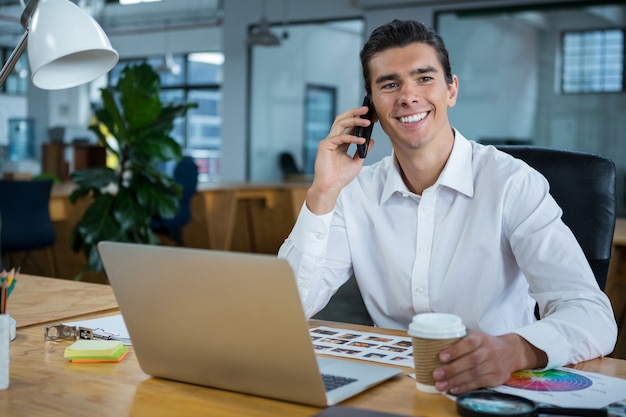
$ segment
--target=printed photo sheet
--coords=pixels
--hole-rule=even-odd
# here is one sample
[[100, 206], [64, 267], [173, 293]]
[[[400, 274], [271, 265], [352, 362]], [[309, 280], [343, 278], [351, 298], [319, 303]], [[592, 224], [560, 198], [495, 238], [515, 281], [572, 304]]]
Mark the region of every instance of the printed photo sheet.
[[394, 336], [320, 326], [309, 330], [314, 348], [317, 353], [345, 357], [356, 358], [370, 361], [409, 367], [414, 367], [411, 337]]

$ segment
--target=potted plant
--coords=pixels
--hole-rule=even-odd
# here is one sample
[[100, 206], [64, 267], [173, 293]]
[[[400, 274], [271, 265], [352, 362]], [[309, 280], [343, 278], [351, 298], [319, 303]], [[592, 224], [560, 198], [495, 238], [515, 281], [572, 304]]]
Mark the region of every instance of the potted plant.
[[170, 136], [176, 118], [185, 114], [194, 104], [163, 104], [159, 96], [161, 78], [149, 64], [127, 65], [122, 71], [116, 88], [117, 98], [111, 89], [101, 88], [103, 106], [95, 112], [96, 122], [89, 128], [97, 135], [99, 143], [115, 156], [118, 162], [116, 168], [100, 167], [77, 170], [70, 175], [77, 187], [69, 197], [72, 204], [85, 197], [92, 201], [71, 233], [71, 247], [74, 252], [82, 252], [87, 259], [87, 264], [75, 278], [79, 280], [88, 269], [98, 272], [103, 269], [96, 246], [101, 240], [157, 244], [159, 238], [152, 232], [150, 224], [154, 217], [169, 218], [176, 216], [181, 189], [168, 174], [159, 169], [159, 164], [180, 159], [182, 153], [180, 145]]

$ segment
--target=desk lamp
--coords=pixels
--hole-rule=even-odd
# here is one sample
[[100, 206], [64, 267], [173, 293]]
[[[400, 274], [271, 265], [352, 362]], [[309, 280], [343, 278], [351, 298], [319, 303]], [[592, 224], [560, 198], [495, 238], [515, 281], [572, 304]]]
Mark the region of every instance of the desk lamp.
[[0, 86], [4, 83], [28, 44], [28, 56], [34, 85], [42, 89], [54, 90], [74, 87], [91, 81], [105, 74], [114, 67], [118, 60], [118, 54], [112, 47], [104, 31], [95, 20], [78, 6], [68, 0], [30, 0], [26, 5], [20, 19], [22, 25], [26, 30], [17, 45], [0, 71]]

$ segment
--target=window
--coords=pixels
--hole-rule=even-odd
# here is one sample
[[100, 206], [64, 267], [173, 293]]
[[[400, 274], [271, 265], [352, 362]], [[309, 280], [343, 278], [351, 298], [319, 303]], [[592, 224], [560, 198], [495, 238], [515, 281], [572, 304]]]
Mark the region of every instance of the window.
[[[8, 94], [25, 96], [28, 91], [29, 77], [30, 73], [28, 63], [27, 54], [22, 54], [11, 72], [8, 76], [4, 84], [0, 88], [0, 92]], [[1, 54], [3, 62], [7, 62], [12, 52], [12, 50], [2, 48]]]
[[335, 117], [336, 88], [309, 84], [306, 85], [305, 100], [305, 113], [304, 134], [305, 138], [304, 145], [304, 173], [309, 174], [314, 174], [314, 164], [319, 142], [327, 136]]
[[624, 32], [618, 29], [610, 30], [572, 31], [563, 33], [562, 52], [562, 93], [582, 93], [619, 92], [623, 91], [624, 65]]
[[176, 120], [172, 136], [183, 148], [183, 153], [194, 158], [199, 168], [199, 181], [206, 181], [217, 180], [220, 174], [221, 144], [221, 91], [223, 54], [206, 52], [183, 55], [168, 55], [164, 57], [150, 57], [143, 59], [121, 60], [109, 74], [109, 85], [116, 85], [122, 70], [127, 64], [146, 62], [152, 66], [160, 74], [161, 82], [161, 99], [166, 102], [178, 103], [191, 102], [195, 103], [199, 106], [188, 111], [186, 117]]

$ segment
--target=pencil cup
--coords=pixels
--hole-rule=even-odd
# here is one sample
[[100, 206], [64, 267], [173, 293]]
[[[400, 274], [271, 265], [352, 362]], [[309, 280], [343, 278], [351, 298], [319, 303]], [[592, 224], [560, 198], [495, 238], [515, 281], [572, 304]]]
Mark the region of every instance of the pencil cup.
[[9, 319], [9, 329], [10, 341], [13, 341], [16, 337], [16, 320], [9, 315], [7, 311], [7, 315]]
[[439, 353], [445, 348], [455, 343], [465, 336], [466, 330], [460, 318], [456, 315], [441, 313], [423, 313], [415, 316], [409, 326], [408, 333], [412, 338], [414, 360], [416, 381], [416, 385], [418, 390], [429, 393], [439, 393], [435, 387], [435, 382], [432, 376], [433, 370], [441, 364], [438, 357]]
[[10, 332], [10, 318], [8, 314], [0, 314], [0, 390], [6, 390], [9, 386], [9, 362]]

